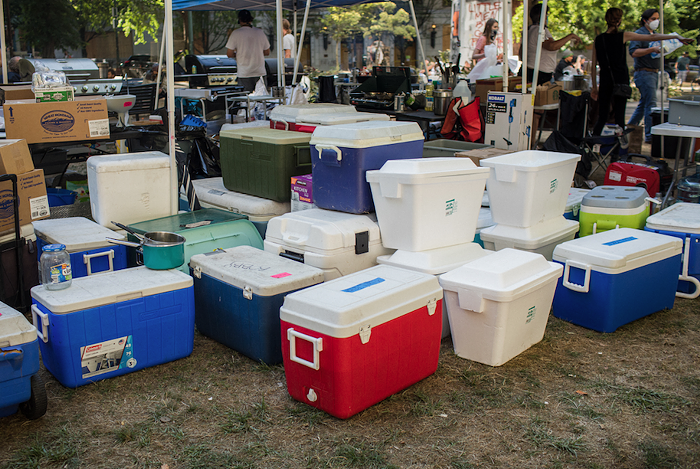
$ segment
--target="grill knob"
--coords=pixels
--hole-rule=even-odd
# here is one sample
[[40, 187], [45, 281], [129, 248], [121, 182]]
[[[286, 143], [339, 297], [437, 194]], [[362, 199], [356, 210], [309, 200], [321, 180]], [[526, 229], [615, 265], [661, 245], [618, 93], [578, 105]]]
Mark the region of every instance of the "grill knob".
[[226, 79], [226, 81], [227, 83], [232, 81], [234, 80], [230, 77]]
[[87, 92], [88, 91], [88, 87], [87, 85], [83, 85], [81, 88], [82, 93], [83, 92]]
[[110, 88], [112, 91], [116, 90], [117, 87], [116, 84], [112, 84], [111, 83]]
[[74, 93], [78, 91], [77, 87], [74, 86], [73, 89]]
[[94, 92], [98, 92], [99, 90], [99, 85], [93, 85], [93, 90]]

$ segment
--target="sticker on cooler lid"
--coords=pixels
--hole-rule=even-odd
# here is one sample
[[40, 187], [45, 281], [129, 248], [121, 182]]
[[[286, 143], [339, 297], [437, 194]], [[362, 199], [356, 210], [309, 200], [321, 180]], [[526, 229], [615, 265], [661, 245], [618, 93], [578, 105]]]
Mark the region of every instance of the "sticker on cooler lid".
[[83, 379], [113, 371], [126, 368], [132, 368], [136, 366], [136, 360], [133, 355], [133, 337], [130, 335], [111, 340], [85, 346], [80, 348], [82, 376]]
[[273, 278], [285, 278], [283, 277], [291, 276], [291, 274], [286, 272], [284, 272], [282, 273], [277, 274], [270, 276]]
[[612, 246], [635, 240], [639, 239], [638, 238], [629, 236], [631, 237], [629, 237], [620, 239], [612, 241], [605, 243], [603, 243], [603, 245], [608, 246]]
[[212, 223], [212, 220], [203, 220], [203, 221], [191, 223], [189, 224], [180, 225], [180, 226], [188, 229], [195, 228], [208, 225]]
[[374, 285], [381, 283], [385, 281], [385, 279], [377, 277], [377, 278], [361, 283], [349, 288], [342, 290], [344, 292], [356, 292]]
[[226, 194], [222, 191], [214, 189], [212, 189], [208, 191], [209, 194], [218, 195], [222, 195]]
[[29, 199], [29, 204], [30, 208], [31, 218], [33, 220], [44, 217], [50, 215], [50, 210], [47, 196], [42, 196], [38, 197]]
[[88, 122], [89, 133], [90, 137], [110, 137], [109, 124], [109, 119], [99, 119], [97, 120], [92, 120]]

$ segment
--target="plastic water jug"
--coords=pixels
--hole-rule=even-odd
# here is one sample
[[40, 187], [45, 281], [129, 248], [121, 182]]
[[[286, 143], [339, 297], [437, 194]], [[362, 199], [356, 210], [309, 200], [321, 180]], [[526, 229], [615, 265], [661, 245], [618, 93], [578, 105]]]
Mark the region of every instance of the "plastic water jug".
[[453, 97], [462, 97], [463, 102], [467, 103], [471, 101], [471, 91], [469, 85], [469, 81], [465, 79], [460, 79], [458, 83], [455, 87], [453, 91]]
[[678, 192], [677, 199], [678, 201], [690, 203], [696, 203], [700, 202], [700, 176], [696, 175], [693, 175], [680, 180], [677, 187]]

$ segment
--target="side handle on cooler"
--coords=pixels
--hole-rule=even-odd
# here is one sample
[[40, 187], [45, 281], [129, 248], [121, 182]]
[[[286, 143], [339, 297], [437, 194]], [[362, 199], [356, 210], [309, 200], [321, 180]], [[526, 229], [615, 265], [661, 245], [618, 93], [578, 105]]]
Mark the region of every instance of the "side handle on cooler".
[[[318, 371], [320, 367], [320, 362], [319, 355], [323, 348], [322, 338], [316, 338], [294, 330], [292, 327], [287, 330], [287, 335], [290, 345], [290, 360]], [[313, 360], [312, 362], [302, 359], [296, 355], [296, 338], [310, 342], [313, 347]]]
[[337, 146], [333, 145], [321, 145], [317, 144], [316, 149], [319, 154], [319, 159], [325, 164], [331, 166], [340, 166], [342, 159], [342, 152]]
[[676, 292], [676, 297], [694, 299], [700, 296], [700, 281], [696, 278], [689, 275], [689, 268], [691, 244], [691, 237], [686, 237], [684, 244], [684, 248], [682, 260], [682, 272], [679, 276], [679, 280], [683, 281], [687, 281], [691, 283], [695, 286], [695, 290], [691, 293]]
[[114, 270], [113, 268], [114, 250], [105, 251], [91, 254], [83, 254], [83, 260], [87, 267], [87, 274], [88, 276], [92, 275], [91, 262], [92, 259], [98, 257], [107, 256], [109, 265], [109, 269], [102, 272], [110, 272]]
[[284, 252], [280, 253], [280, 257], [286, 258], [297, 262], [304, 263], [304, 254], [302, 253], [298, 253], [286, 250]]
[[[31, 308], [33, 324], [37, 331], [37, 335], [44, 343], [48, 343], [49, 337], [49, 320], [48, 315], [40, 311], [36, 304], [32, 304]], [[39, 324], [38, 318], [42, 318]]]
[[301, 145], [299, 146], [295, 146], [295, 165], [298, 167], [308, 167], [312, 166], [311, 155], [311, 149], [309, 145]]
[[[587, 293], [590, 287], [591, 265], [579, 263], [578, 262], [570, 260], [566, 260], [563, 274], [562, 281], [563, 286], [573, 291]], [[580, 269], [585, 271], [584, 280], [583, 285], [573, 283], [569, 280], [570, 268], [572, 266]]]
[[593, 229], [592, 234], [596, 234], [599, 228], [604, 231], [607, 231], [615, 229], [619, 229], [619, 223], [618, 225], [615, 221], [611, 221], [601, 220], [603, 221], [594, 222], [593, 225]]
[[9, 348], [5, 349], [0, 349], [0, 362], [6, 361], [15, 369], [19, 369], [22, 364], [24, 356], [24, 351], [20, 348]]

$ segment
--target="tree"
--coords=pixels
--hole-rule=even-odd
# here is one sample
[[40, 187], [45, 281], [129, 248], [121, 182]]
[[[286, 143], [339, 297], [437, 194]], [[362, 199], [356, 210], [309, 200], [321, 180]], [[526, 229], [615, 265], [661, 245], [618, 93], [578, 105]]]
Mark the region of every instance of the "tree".
[[69, 0], [22, 0], [21, 7], [21, 17], [18, 24], [28, 45], [41, 53], [43, 57], [54, 57], [54, 49], [80, 48], [81, 42], [79, 35], [78, 20], [76, 12]]
[[214, 51], [217, 51], [224, 47], [228, 39], [229, 33], [237, 23], [237, 13], [232, 11], [217, 11], [213, 12], [203, 11], [194, 11], [192, 15], [193, 19], [193, 31], [195, 38], [201, 37], [201, 46], [198, 42], [199, 47], [193, 47], [192, 54], [209, 54]]
[[[381, 38], [386, 35], [401, 38], [412, 41], [415, 34], [415, 28], [408, 24], [410, 18], [408, 13], [404, 9], [399, 9], [395, 14], [396, 5], [390, 2], [375, 4], [372, 5], [378, 5], [381, 10], [377, 19], [376, 15], [366, 29], [365, 36], [376, 36], [379, 40], [379, 44], [382, 44]], [[404, 62], [406, 43], [401, 40], [399, 44], [400, 48], [401, 62]], [[371, 8], [372, 4], [366, 6]], [[388, 54], [384, 54], [386, 58]]]
[[[146, 34], [156, 37], [159, 29], [163, 23], [164, 13], [164, 5], [163, 0], [116, 0], [116, 6], [118, 19], [117, 24], [117, 29], [123, 32], [126, 37], [133, 32], [137, 43], [144, 43]], [[86, 39], [86, 43], [96, 35], [104, 33], [112, 23], [112, 11], [115, 4], [114, 0], [70, 0], [77, 12], [82, 24], [92, 33], [90, 37]]]
[[[352, 35], [356, 32], [361, 30], [360, 23], [362, 17], [362, 13], [357, 6], [352, 8], [331, 7], [326, 15], [322, 18], [321, 23], [323, 26], [323, 33], [329, 35], [336, 42], [336, 67], [340, 69], [340, 45], [342, 40], [347, 37]], [[363, 4], [358, 7], [363, 7]]]

